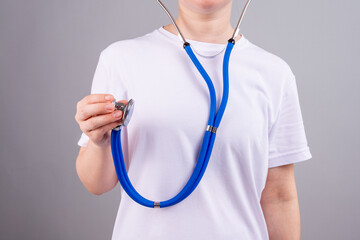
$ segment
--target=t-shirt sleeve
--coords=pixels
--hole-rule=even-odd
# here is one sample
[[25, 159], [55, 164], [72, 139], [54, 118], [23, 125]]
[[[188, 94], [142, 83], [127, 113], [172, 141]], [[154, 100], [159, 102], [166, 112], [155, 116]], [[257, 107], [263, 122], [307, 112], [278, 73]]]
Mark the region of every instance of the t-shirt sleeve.
[[268, 168], [304, 161], [312, 158], [307, 141], [299, 100], [295, 76], [291, 73], [286, 86], [285, 87], [278, 114], [276, 120], [269, 133], [269, 161]]
[[[104, 57], [104, 51], [102, 51], [99, 58], [95, 72], [93, 78], [91, 89], [91, 94], [98, 93], [110, 93], [110, 82], [109, 84], [110, 78], [109, 80], [110, 76], [108, 69], [108, 67], [105, 62]], [[89, 137], [83, 133], [82, 133], [80, 138], [78, 142], [78, 145], [83, 147], [87, 146], [89, 139]]]

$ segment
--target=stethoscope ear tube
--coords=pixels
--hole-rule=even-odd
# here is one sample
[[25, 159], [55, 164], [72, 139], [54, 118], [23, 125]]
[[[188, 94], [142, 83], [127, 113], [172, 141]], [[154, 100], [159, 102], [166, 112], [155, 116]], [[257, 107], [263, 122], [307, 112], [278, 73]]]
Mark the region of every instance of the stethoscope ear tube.
[[153, 207], [153, 201], [151, 201], [143, 197], [135, 190], [130, 181], [127, 173], [125, 164], [122, 151], [121, 142], [121, 128], [118, 130], [112, 130], [111, 137], [111, 146], [113, 159], [116, 172], [117, 175], [120, 183], [125, 191], [132, 199], [138, 203], [147, 207]]
[[[115, 169], [121, 185], [126, 193], [136, 202], [144, 206], [154, 208], [156, 207], [161, 208], [171, 206], [178, 203], [188, 197], [194, 190], [202, 179], [208, 164], [211, 154], [215, 139], [215, 132], [206, 130], [204, 136], [197, 163], [191, 177], [181, 191], [175, 196], [167, 201], [157, 202], [149, 200], [141, 196], [135, 189], [131, 183], [127, 173], [123, 156], [121, 144], [121, 128], [112, 130], [111, 137], [111, 146]], [[222, 100], [217, 114], [215, 114], [216, 110], [216, 96], [213, 84], [210, 78], [194, 54], [189, 43], [184, 47], [189, 56], [206, 82], [209, 89], [210, 97], [210, 111], [208, 124], [211, 128], [209, 129], [217, 129], [221, 121], [221, 119], [225, 110], [228, 98], [229, 86], [228, 65], [231, 52], [235, 42], [230, 39], [225, 52], [223, 66], [223, 79], [224, 83]]]
[[[215, 121], [214, 125], [217, 129], [219, 126], [226, 107], [228, 99], [229, 91], [229, 63], [230, 55], [234, 45], [234, 42], [229, 42], [226, 49], [223, 62], [223, 92], [222, 99], [218, 112], [215, 117]], [[191, 194], [195, 189], [200, 182], [204, 174], [208, 164], [211, 155], [215, 140], [217, 134], [213, 133], [212, 133], [210, 137], [210, 141], [208, 149], [206, 152], [205, 160], [203, 164], [202, 169], [199, 174], [191, 189], [187, 194], [187, 196]]]

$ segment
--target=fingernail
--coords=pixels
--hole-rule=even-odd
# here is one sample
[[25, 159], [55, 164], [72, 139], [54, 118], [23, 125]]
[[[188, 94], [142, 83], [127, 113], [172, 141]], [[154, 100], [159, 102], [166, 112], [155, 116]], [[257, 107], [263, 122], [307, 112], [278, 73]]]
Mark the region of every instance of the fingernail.
[[109, 104], [107, 105], [106, 106], [107, 111], [108, 110], [112, 110], [114, 106], [113, 104]]
[[111, 100], [112, 98], [112, 96], [108, 95], [106, 97], [105, 95], [105, 100]]
[[116, 118], [120, 117], [121, 115], [121, 111], [118, 111], [116, 112], [112, 115]]

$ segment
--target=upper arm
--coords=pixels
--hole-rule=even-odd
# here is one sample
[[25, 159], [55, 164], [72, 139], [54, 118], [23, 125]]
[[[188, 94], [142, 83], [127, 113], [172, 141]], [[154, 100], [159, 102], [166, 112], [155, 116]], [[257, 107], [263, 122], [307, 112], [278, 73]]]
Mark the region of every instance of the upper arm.
[[277, 167], [269, 168], [266, 182], [265, 187], [262, 193], [261, 202], [285, 201], [294, 200], [292, 199], [297, 198], [297, 193], [295, 181], [294, 170], [294, 164], [289, 164], [280, 166]]
[[86, 147], [82, 147], [84, 146], [80, 147], [79, 154], [80, 154], [85, 151]]
[[84, 147], [85, 146], [81, 146], [79, 150], [79, 152], [77, 157], [78, 159], [80, 155], [86, 150], [86, 146]]

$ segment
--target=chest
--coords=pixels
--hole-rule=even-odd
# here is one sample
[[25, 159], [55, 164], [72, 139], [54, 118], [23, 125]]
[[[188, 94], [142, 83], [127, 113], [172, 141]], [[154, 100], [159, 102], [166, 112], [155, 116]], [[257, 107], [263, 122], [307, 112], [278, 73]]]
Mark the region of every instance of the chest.
[[[129, 64], [123, 74], [127, 80], [129, 98], [133, 98], [136, 103], [129, 130], [137, 131], [144, 136], [154, 134], [167, 138], [171, 135], [185, 138], [191, 141], [200, 143], [207, 124], [210, 110], [210, 97], [207, 84], [191, 61], [187, 56], [182, 56], [168, 58], [138, 59], [136, 64]], [[267, 138], [269, 107], [269, 99], [263, 78], [255, 69], [238, 59], [230, 60], [229, 69], [229, 96], [227, 106], [223, 117], [217, 132], [217, 143], [236, 149], [243, 145], [261, 146]], [[221, 102], [223, 88], [222, 57], [214, 59], [198, 59], [212, 80], [216, 93], [217, 111]]]

